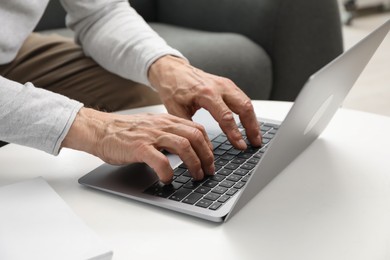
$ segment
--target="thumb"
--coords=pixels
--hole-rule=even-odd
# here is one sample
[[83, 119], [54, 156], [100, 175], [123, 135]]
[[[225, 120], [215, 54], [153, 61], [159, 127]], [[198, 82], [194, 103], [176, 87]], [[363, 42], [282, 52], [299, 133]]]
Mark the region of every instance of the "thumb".
[[175, 116], [192, 121], [193, 112], [192, 114], [186, 107], [178, 105], [177, 105], [173, 107], [167, 107], [168, 113]]

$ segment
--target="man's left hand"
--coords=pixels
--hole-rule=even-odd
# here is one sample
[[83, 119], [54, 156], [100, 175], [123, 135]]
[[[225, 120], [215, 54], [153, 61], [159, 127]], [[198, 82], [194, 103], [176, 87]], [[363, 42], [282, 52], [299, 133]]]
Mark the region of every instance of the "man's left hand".
[[207, 73], [192, 66], [183, 59], [171, 56], [164, 56], [153, 63], [149, 70], [149, 79], [152, 85], [158, 92], [169, 113], [190, 120], [198, 109], [204, 108], [210, 112], [228, 138], [232, 145], [239, 149], [244, 150], [247, 146], [234, 120], [233, 113], [238, 115], [242, 124], [245, 129], [247, 137], [251, 144], [257, 147], [261, 145], [261, 136], [259, 127], [251, 101], [231, 80]]

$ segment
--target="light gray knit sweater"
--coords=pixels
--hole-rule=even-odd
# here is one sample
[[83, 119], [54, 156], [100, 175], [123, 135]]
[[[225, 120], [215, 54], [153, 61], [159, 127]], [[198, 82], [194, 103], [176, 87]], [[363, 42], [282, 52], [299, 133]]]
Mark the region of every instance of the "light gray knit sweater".
[[[121, 76], [150, 86], [147, 76], [148, 69], [153, 62], [160, 57], [169, 54], [183, 57], [178, 51], [168, 46], [165, 41], [158, 36], [130, 6], [127, 0], [61, 0], [67, 12], [67, 26], [74, 30], [76, 36], [75, 40], [82, 46], [85, 53], [90, 56], [104, 68]], [[61, 144], [82, 104], [76, 101], [51, 92], [36, 88], [30, 83], [22, 84], [12, 81], [0, 76], [0, 140], [32, 147], [54, 154], [58, 154]], [[25, 40], [35, 27], [43, 13], [49, 0], [0, 0], [0, 64], [6, 64], [12, 61]]]

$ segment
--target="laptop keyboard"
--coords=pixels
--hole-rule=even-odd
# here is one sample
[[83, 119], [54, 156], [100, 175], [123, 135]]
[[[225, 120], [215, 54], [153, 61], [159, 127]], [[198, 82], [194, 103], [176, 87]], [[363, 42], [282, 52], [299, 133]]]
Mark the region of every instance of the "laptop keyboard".
[[212, 140], [214, 157], [215, 157], [215, 175], [211, 176], [206, 176], [202, 181], [194, 181], [184, 163], [174, 169], [174, 176], [171, 184], [165, 185], [158, 181], [144, 191], [144, 193], [173, 200], [179, 202], [193, 205], [211, 210], [217, 210], [241, 189], [244, 187], [250, 176], [252, 171], [260, 160], [268, 145], [276, 133], [279, 127], [278, 125], [267, 123], [259, 123], [263, 138], [263, 142], [261, 147], [252, 147], [246, 138], [245, 131], [240, 123], [239, 129], [249, 147], [244, 151], [238, 150], [233, 147], [227, 139], [226, 135], [222, 133]]

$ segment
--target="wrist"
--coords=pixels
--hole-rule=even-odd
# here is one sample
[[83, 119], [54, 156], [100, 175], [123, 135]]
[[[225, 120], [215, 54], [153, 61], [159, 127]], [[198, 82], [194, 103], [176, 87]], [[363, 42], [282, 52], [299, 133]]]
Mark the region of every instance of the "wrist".
[[86, 108], [82, 108], [78, 113], [74, 121], [65, 138], [62, 143], [62, 147], [64, 147], [82, 151], [95, 155], [97, 150], [98, 141], [102, 135], [101, 130], [102, 128], [100, 127], [103, 123], [102, 117], [104, 113], [92, 109]]
[[183, 66], [187, 67], [189, 65], [188, 61], [182, 58], [176, 57], [177, 56], [166, 55], [156, 60], [150, 67], [148, 73], [148, 77], [149, 81], [154, 88], [155, 88], [158, 92], [161, 87], [162, 86], [164, 81], [170, 81], [168, 78], [174, 74], [172, 73], [176, 70], [180, 70]]

